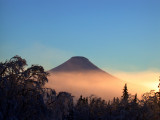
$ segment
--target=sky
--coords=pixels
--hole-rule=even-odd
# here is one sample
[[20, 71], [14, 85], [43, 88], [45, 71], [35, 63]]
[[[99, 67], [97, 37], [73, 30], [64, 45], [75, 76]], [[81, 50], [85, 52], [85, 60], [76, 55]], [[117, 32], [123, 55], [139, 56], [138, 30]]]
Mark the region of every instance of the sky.
[[4, 61], [16, 55], [18, 55], [26, 59], [29, 65], [34, 64], [42, 65], [47, 70], [55, 67], [64, 62], [73, 56], [82, 56], [86, 57], [96, 65], [104, 70], [109, 71], [118, 75], [117, 72], [129, 72], [129, 74], [142, 72], [144, 76], [144, 71], [151, 71], [153, 76], [155, 71], [160, 71], [160, 6], [160, 0], [0, 0], [0, 17], [1, 15], [0, 24], [0, 61]]

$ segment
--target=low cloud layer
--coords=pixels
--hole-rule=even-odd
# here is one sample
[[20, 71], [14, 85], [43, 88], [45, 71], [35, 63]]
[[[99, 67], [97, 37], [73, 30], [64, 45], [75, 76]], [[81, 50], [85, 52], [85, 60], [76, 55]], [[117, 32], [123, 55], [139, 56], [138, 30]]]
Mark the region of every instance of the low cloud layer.
[[116, 72], [112, 73], [119, 79], [108, 78], [107, 76], [100, 73], [93, 72], [81, 73], [60, 73], [52, 74], [48, 77], [49, 79], [49, 81], [46, 86], [54, 89], [58, 92], [62, 91], [66, 91], [72, 93], [73, 97], [74, 95], [76, 99], [77, 98], [81, 95], [85, 96], [89, 96], [93, 94], [96, 96], [101, 97], [104, 99], [111, 99], [114, 97], [121, 97], [123, 88], [125, 83], [127, 83], [129, 93], [131, 93], [133, 95], [137, 93], [139, 98], [140, 98], [143, 93], [148, 92], [151, 90], [155, 90], [158, 91], [158, 77], [160, 74], [160, 72], [145, 71], [145, 72], [130, 73], [124, 72]]
[[46, 86], [55, 89], [57, 92], [62, 91], [66, 91], [72, 93], [72, 95], [76, 97], [77, 99], [80, 95], [87, 96], [94, 95], [98, 97], [101, 97], [105, 99], [110, 99], [114, 97], [120, 97], [124, 85], [123, 81], [104, 75], [105, 74], [95, 72], [79, 73], [71, 72], [73, 73], [64, 73], [60, 72], [62, 73], [51, 74], [48, 78], [49, 78], [49, 81]]

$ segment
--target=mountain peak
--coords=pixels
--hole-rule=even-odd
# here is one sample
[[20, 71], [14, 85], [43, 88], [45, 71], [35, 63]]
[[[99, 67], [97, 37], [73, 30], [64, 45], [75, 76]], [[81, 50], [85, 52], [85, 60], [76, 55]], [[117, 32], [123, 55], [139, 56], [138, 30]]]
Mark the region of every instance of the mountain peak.
[[74, 56], [69, 59], [76, 59], [85, 60], [89, 60], [85, 57], [81, 56]]
[[62, 64], [58, 66], [57, 67], [50, 70], [50, 72], [72, 72], [87, 71], [92, 71], [105, 72], [99, 68], [91, 62], [86, 57], [80, 56], [74, 56], [72, 57], [68, 60]]

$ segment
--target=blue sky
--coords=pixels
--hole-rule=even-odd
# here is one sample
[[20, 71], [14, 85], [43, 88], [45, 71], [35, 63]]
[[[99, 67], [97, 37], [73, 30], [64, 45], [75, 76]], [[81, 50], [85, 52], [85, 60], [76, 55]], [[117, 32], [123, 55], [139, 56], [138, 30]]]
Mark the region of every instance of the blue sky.
[[50, 69], [60, 64], [73, 56], [84, 56], [90, 59], [95, 64], [101, 68], [107, 70], [129, 71], [133, 72], [149, 70], [160, 70], [160, 0], [0, 0], [0, 17], [1, 15], [0, 24], [0, 61], [3, 61], [12, 57], [17, 54], [21, 56], [27, 60], [29, 64], [39, 64], [45, 67], [46, 70]]

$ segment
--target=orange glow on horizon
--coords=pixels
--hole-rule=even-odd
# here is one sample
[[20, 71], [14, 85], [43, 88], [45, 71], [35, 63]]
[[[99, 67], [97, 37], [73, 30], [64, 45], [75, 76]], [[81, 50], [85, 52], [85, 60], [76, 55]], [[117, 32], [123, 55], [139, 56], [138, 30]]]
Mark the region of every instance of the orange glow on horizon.
[[[159, 91], [158, 86], [159, 82], [159, 78], [160, 72], [156, 71], [158, 72], [150, 71], [145, 71], [141, 72], [115, 72], [114, 75], [121, 79], [122, 79], [127, 82], [135, 85], [136, 86], [142, 87], [140, 88], [145, 90], [142, 91], [146, 92], [144, 91], [149, 92], [151, 90], [155, 90], [155, 92], [158, 92]], [[138, 90], [137, 91], [138, 93]]]
[[90, 72], [84, 74], [84, 73], [57, 73], [52, 75], [52, 74], [48, 77], [49, 81], [46, 86], [52, 88], [56, 90], [56, 92], [64, 91], [72, 93], [72, 95], [76, 97], [77, 98], [81, 95], [85, 96], [89, 96], [93, 94], [96, 96], [101, 97], [104, 99], [111, 99], [114, 97], [121, 97], [122, 95], [122, 91], [125, 83], [127, 83], [128, 88], [128, 92], [134, 95], [137, 93], [139, 98], [141, 98], [141, 95], [146, 92], [150, 92], [150, 90], [153, 90], [158, 91], [158, 85], [159, 79], [158, 81], [157, 76], [160, 74], [157, 72], [152, 72], [146, 71], [148, 72], [134, 73], [130, 73], [120, 72], [114, 73], [114, 77], [115, 76], [121, 79], [112, 79], [102, 75], [102, 74]]

